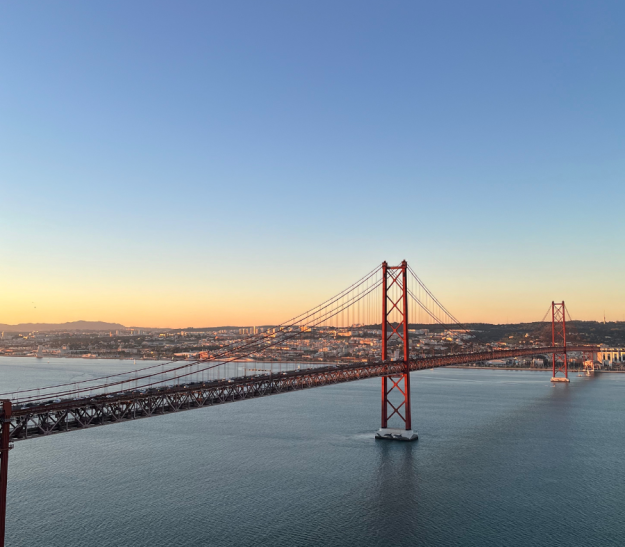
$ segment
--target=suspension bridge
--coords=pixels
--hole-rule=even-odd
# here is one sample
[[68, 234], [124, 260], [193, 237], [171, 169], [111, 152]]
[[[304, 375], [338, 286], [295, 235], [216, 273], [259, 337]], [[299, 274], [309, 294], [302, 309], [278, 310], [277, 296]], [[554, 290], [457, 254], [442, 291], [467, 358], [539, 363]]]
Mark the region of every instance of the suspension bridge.
[[[410, 388], [410, 373], [419, 370], [528, 356], [551, 355], [553, 382], [568, 382], [568, 352], [575, 351], [593, 355], [598, 347], [566, 344], [566, 303], [552, 303], [549, 309], [551, 317], [551, 343], [506, 349], [472, 349], [441, 355], [426, 355], [421, 348], [411, 348], [409, 326], [427, 321], [469, 332], [439, 301], [404, 260], [399, 266], [390, 266], [385, 262], [347, 288], [321, 304], [279, 325], [270, 332], [262, 332], [224, 346], [215, 351], [202, 353], [197, 361], [159, 363], [123, 373], [74, 382], [1, 394], [0, 485], [0, 547], [4, 544], [9, 452], [14, 442], [216, 405], [375, 377], [381, 377], [381, 425], [375, 436], [382, 440], [416, 441], [417, 433], [412, 429]], [[377, 358], [364, 361], [333, 364], [311, 364], [305, 368], [276, 372], [271, 368], [264, 373], [251, 376], [228, 375], [228, 365], [250, 358], [262, 358], [263, 353], [310, 337], [316, 328], [337, 329], [355, 324], [377, 326], [381, 340], [381, 351]]]

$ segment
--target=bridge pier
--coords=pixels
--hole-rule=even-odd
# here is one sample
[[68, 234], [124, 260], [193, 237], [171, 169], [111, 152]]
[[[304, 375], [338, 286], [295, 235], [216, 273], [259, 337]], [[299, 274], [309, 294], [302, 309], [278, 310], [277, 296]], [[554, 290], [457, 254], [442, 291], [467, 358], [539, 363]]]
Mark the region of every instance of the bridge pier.
[[381, 440], [413, 441], [418, 439], [418, 434], [412, 430], [405, 430], [397, 428], [381, 428], [375, 433], [375, 438]]
[[10, 425], [12, 405], [10, 400], [2, 400], [2, 413], [0, 439], [0, 547], [4, 547], [5, 543], [6, 500], [7, 496], [8, 462], [9, 450], [12, 448], [9, 441], [10, 435]]
[[[411, 419], [409, 344], [409, 331], [407, 269], [407, 264], [404, 259], [400, 266], [389, 267], [385, 260], [382, 265], [382, 361], [387, 362], [388, 358], [387, 342], [395, 335], [400, 339], [403, 345], [403, 359], [404, 369], [402, 373], [390, 374], [382, 376], [381, 426], [375, 435], [375, 439], [386, 440], [412, 441], [418, 439], [417, 433], [412, 430]], [[388, 420], [396, 415], [403, 421], [404, 428], [388, 428]], [[392, 322], [389, 319], [394, 310], [400, 321]], [[390, 400], [390, 394], [396, 395], [395, 403]]]

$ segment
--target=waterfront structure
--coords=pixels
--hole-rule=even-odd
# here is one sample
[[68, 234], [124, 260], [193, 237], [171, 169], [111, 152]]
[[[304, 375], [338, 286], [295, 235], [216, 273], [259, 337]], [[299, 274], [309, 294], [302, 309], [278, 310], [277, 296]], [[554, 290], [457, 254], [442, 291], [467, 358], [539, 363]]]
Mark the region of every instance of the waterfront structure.
[[602, 345], [597, 353], [597, 360], [605, 367], [611, 368], [615, 365], [625, 365], [625, 348], [618, 348], [609, 347]]

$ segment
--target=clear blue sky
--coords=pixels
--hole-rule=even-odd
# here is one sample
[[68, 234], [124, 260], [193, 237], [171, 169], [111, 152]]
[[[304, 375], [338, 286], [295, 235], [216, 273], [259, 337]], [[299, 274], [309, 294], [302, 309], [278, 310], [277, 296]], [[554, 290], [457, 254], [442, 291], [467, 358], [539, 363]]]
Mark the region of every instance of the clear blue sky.
[[343, 288], [382, 260], [397, 262], [405, 258], [446, 305], [465, 321], [539, 320], [552, 299], [565, 299], [576, 318], [625, 319], [625, 31], [624, 1], [446, 1], [150, 2], [3, 2], [0, 11], [0, 323], [96, 319], [151, 326], [176, 326], [279, 321]]

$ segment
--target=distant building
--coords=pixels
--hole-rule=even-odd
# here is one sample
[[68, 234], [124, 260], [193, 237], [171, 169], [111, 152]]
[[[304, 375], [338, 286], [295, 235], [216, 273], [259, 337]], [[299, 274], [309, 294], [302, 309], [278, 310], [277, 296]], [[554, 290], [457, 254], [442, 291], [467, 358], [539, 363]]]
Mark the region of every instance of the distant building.
[[604, 346], [602, 346], [600, 351], [597, 354], [597, 360], [604, 366], [610, 367], [614, 364], [625, 364], [625, 348], [611, 348]]

